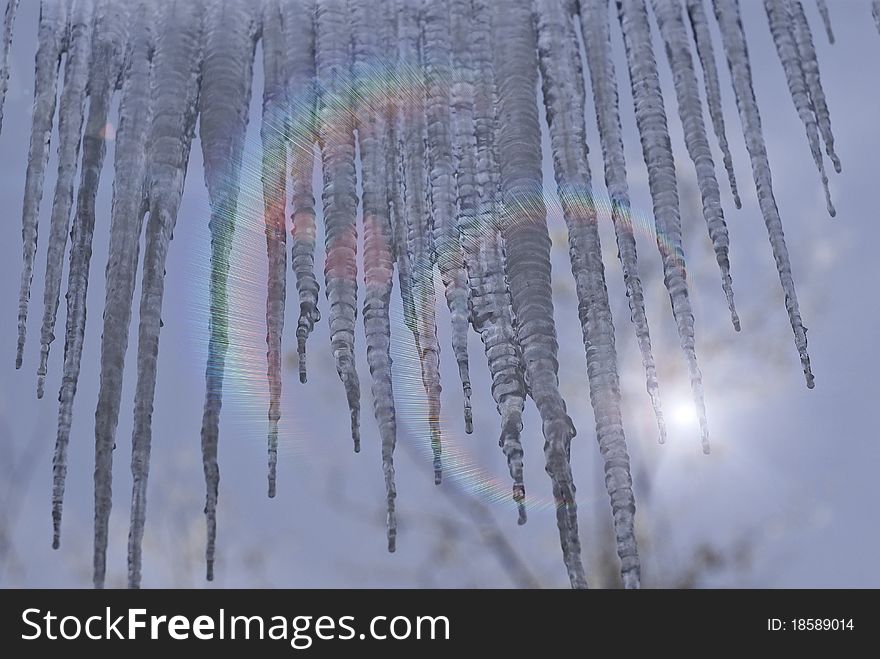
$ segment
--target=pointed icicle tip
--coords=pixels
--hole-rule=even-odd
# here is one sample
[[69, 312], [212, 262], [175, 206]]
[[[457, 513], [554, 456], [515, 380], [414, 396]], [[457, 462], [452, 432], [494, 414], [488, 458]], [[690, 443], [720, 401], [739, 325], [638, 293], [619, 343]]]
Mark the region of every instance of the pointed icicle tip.
[[307, 383], [307, 372], [306, 349], [306, 339], [303, 335], [298, 338], [298, 353], [299, 375], [299, 379], [302, 384]]

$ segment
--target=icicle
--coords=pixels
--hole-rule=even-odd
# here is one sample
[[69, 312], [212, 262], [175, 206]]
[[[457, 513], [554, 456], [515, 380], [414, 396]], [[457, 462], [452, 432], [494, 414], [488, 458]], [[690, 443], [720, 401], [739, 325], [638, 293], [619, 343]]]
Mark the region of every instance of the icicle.
[[788, 9], [787, 0], [763, 0], [774, 42], [787, 79], [789, 90], [799, 116], [804, 124], [811, 152], [822, 182], [828, 211], [833, 218], [836, 214], [831, 198], [828, 180], [821, 151], [815, 107], [809, 95], [801, 59], [794, 38], [791, 14]]
[[86, 303], [95, 219], [96, 198], [106, 151], [106, 135], [111, 98], [120, 80], [128, 37], [130, 3], [117, 0], [100, 0], [97, 7], [88, 86], [90, 94], [89, 113], [82, 142], [82, 171], [72, 232], [67, 296], [67, 316], [65, 336], [64, 367], [59, 396], [58, 428], [53, 466], [53, 547], [57, 549], [60, 544], [60, 530], [67, 465], [66, 457], [71, 428], [73, 405], [80, 369], [86, 322]]
[[841, 172], [841, 163], [834, 149], [834, 139], [831, 124], [830, 113], [821, 80], [817, 55], [812, 35], [802, 3], [798, 0], [791, 0], [790, 5], [794, 38], [797, 44], [801, 64], [811, 100], [814, 106], [818, 127], [824, 141], [827, 155], [831, 160], [837, 173]]
[[835, 37], [833, 31], [830, 15], [826, 0], [816, 0], [818, 10], [821, 16], [829, 43], [834, 45], [835, 41]]
[[711, 35], [706, 14], [702, 0], [685, 0], [687, 9], [702, 70], [708, 107], [714, 131], [723, 155], [723, 159], [735, 205], [737, 209], [741, 209], [741, 202], [735, 177], [731, 155], [726, 135], [722, 106], [720, 82]]
[[166, 5], [158, 26], [151, 94], [154, 107], [154, 118], [149, 141], [149, 217], [146, 232], [137, 359], [138, 367], [132, 440], [131, 470], [133, 479], [130, 529], [128, 543], [128, 584], [130, 588], [139, 588], [141, 579], [141, 549], [145, 523], [147, 483], [149, 474], [153, 407], [155, 391], [166, 261], [182, 197], [196, 121], [202, 55], [203, 9], [201, 0], [174, 0]]
[[468, 318], [468, 282], [459, 240], [459, 234], [456, 218], [456, 183], [450, 131], [451, 117], [451, 104], [450, 87], [453, 79], [449, 7], [446, 3], [433, 0], [422, 0], [424, 53], [427, 99], [426, 103], [431, 209], [434, 239], [434, 259], [439, 266], [452, 323], [453, 335], [453, 351], [457, 362], [464, 395], [464, 412], [466, 433], [472, 433], [471, 390], [467, 352]]
[[131, 29], [132, 38], [124, 80], [117, 137], [114, 188], [112, 206], [101, 356], [100, 386], [95, 419], [95, 513], [94, 586], [101, 589], [104, 584], [112, 487], [112, 461], [122, 388], [122, 384], [138, 258], [140, 234], [146, 209], [144, 188], [147, 174], [147, 154], [153, 111], [151, 99], [153, 3], [144, 0], [134, 14]]
[[18, 7], [20, 0], [8, 0], [5, 13], [2, 41], [0, 44], [0, 132], [2, 132], [3, 118], [3, 110], [5, 103], [5, 99], [8, 88], [9, 74], [9, 57], [11, 49], [15, 20]]
[[296, 332], [300, 382], [305, 383], [307, 379], [306, 356], [306, 341], [321, 316], [317, 306], [320, 287], [314, 272], [314, 259], [316, 240], [315, 202], [312, 184], [314, 161], [316, 94], [315, 86], [314, 7], [311, 0], [290, 0], [282, 3], [282, 14], [287, 42], [288, 96], [290, 104], [289, 117], [289, 142], [292, 179], [292, 259], [300, 304], [300, 313]]
[[680, 118], [682, 123], [687, 150], [695, 166], [698, 185], [701, 194], [704, 216], [722, 277], [722, 284], [735, 330], [740, 331], [740, 321], [735, 307], [729, 261], [729, 237], [721, 204], [720, 193], [703, 118], [702, 105], [686, 28], [678, 0], [652, 0], [652, 5], [666, 48], [667, 57], [672, 71]]
[[[405, 324], [413, 334], [418, 344], [418, 329], [415, 318], [415, 304], [413, 294], [412, 267], [408, 253], [407, 215], [410, 209], [406, 206], [406, 192], [404, 136], [407, 125], [400, 113], [410, 105], [409, 96], [403, 91], [410, 87], [411, 69], [402, 59], [397, 43], [399, 32], [399, 3], [395, 0], [384, 3], [386, 31], [384, 36], [389, 52], [389, 66], [393, 66], [393, 79], [402, 89], [400, 94], [389, 94], [388, 117], [390, 143], [389, 156], [394, 158], [388, 165], [391, 181], [392, 230], [394, 241], [394, 252], [397, 265], [404, 319]], [[417, 44], [412, 55], [417, 58]]]
[[19, 300], [16, 369], [20, 368], [22, 364], [26, 332], [28, 308], [36, 248], [39, 207], [42, 199], [45, 170], [48, 163], [50, 141], [55, 113], [58, 77], [61, 58], [67, 43], [68, 4], [66, 0], [41, 0], [35, 80], [33, 123], [29, 150], [22, 218], [23, 263]]
[[587, 152], [585, 121], [585, 87], [577, 37], [564, 0], [537, 0], [538, 50], [544, 100], [550, 132], [556, 183], [568, 232], [572, 273], [575, 280], [590, 386], [590, 397], [595, 415], [597, 438], [605, 464], [606, 483], [612, 504], [623, 582], [627, 588], [637, 588], [640, 580], [640, 567], [634, 527], [635, 508], [625, 435], [623, 430], [618, 370], [612, 317], [607, 292]]
[[386, 492], [388, 552], [396, 549], [397, 525], [395, 507], [396, 492], [393, 457], [396, 440], [396, 417], [393, 393], [390, 347], [391, 326], [389, 312], [394, 266], [386, 168], [387, 117], [383, 105], [388, 90], [373, 88], [387, 72], [381, 69], [382, 63], [379, 24], [372, 6], [364, 0], [349, 0], [353, 31], [353, 73], [355, 85], [355, 118], [358, 132], [363, 186], [364, 278], [366, 289], [363, 314], [367, 346], [367, 358], [371, 372], [374, 413], [379, 427], [382, 444], [382, 460]]
[[265, 0], [262, 21], [264, 77], [263, 114], [261, 131], [262, 153], [262, 176], [268, 263], [268, 292], [266, 306], [268, 378], [269, 388], [269, 414], [268, 451], [269, 455], [268, 496], [274, 498], [276, 491], [276, 472], [282, 383], [281, 374], [281, 357], [286, 289], [287, 256], [286, 251], [286, 195], [287, 157], [285, 121], [288, 108], [285, 65], [286, 47], [282, 16], [278, 0]]
[[405, 224], [405, 247], [402, 251], [409, 263], [401, 271], [401, 277], [407, 270], [411, 280], [412, 302], [411, 319], [417, 353], [420, 359], [421, 375], [427, 397], [428, 417], [434, 466], [435, 483], [440, 484], [442, 477], [440, 418], [440, 395], [439, 350], [435, 314], [435, 296], [431, 255], [433, 246], [430, 228], [430, 213], [427, 201], [429, 187], [425, 144], [426, 136], [425, 103], [426, 93], [419, 51], [420, 36], [418, 16], [418, 8], [412, 0], [400, 3], [399, 26], [399, 56], [397, 77], [403, 87], [399, 102], [396, 133], [402, 150], [400, 181], [403, 207], [402, 220]]
[[248, 0], [226, 0], [209, 4], [206, 17], [204, 56], [200, 97], [200, 121], [199, 128], [205, 166], [205, 177], [211, 204], [210, 230], [211, 234], [210, 331], [206, 372], [206, 394], [201, 433], [201, 441], [207, 492], [205, 510], [207, 525], [206, 563], [208, 580], [213, 580], [216, 531], [216, 511], [219, 485], [218, 442], [225, 359], [229, 344], [227, 279], [237, 211], [243, 150], [248, 121], [257, 27], [253, 3]]
[[495, 3], [493, 48], [499, 96], [498, 111], [499, 127], [497, 147], [501, 174], [502, 208], [502, 229], [506, 251], [506, 270], [526, 368], [527, 387], [542, 416], [545, 441], [546, 469], [552, 480], [557, 507], [557, 520], [565, 563], [573, 587], [586, 587], [586, 582], [580, 556], [575, 491], [569, 460], [571, 439], [576, 432], [558, 388], [558, 347], [555, 328], [550, 276], [550, 241], [542, 192], [540, 134], [535, 88], [537, 82], [536, 39], [529, 0], [514, 0], [508, 3]]
[[611, 213], [631, 314], [646, 375], [646, 387], [651, 399], [658, 426], [660, 443], [666, 442], [666, 428], [661, 405], [657, 376], [639, 271], [637, 251], [633, 229], [631, 204], [626, 176], [626, 165], [622, 137], [615, 67], [611, 55], [610, 29], [608, 11], [608, 0], [582, 0], [580, 17], [587, 60], [590, 72], [600, 138], [603, 153], [606, 185], [611, 203]]
[[354, 358], [354, 334], [357, 311], [357, 241], [356, 212], [357, 202], [353, 124], [350, 112], [352, 98], [351, 77], [350, 29], [345, 3], [341, 0], [328, 0], [317, 5], [316, 26], [316, 70], [320, 90], [319, 131], [322, 153], [324, 187], [322, 197], [324, 209], [326, 258], [325, 267], [326, 293], [330, 306], [330, 328], [331, 346], [338, 374], [345, 388], [351, 417], [351, 429], [355, 452], [360, 452], [359, 416], [360, 412], [360, 386]]
[[876, 28], [880, 33], [880, 0], [872, 0], [872, 15], [874, 19]]
[[694, 400], [700, 424], [704, 452], [709, 453], [709, 437], [703, 392], [702, 379], [695, 352], [694, 319], [686, 278], [686, 267], [682, 243], [680, 209], [675, 173], [675, 167], [656, 63], [654, 56], [645, 0], [617, 0], [619, 16], [625, 44], [637, 122], [649, 178], [658, 244], [663, 263], [665, 284], [668, 289], [681, 344], [687, 360]]
[[[466, 6], [469, 0], [457, 0], [454, 6], [453, 47], [457, 77], [452, 89], [454, 104], [453, 126], [458, 147], [459, 195], [459, 224], [470, 283], [471, 321], [482, 340], [492, 380], [492, 394], [501, 418], [499, 445], [505, 454], [513, 484], [513, 499], [517, 506], [519, 525], [527, 521], [523, 476], [522, 417], [526, 395], [521, 351], [512, 314], [510, 297], [505, 277], [503, 247], [497, 215], [499, 178], [495, 150], [495, 122], [496, 94], [493, 68], [491, 7], [485, 2], [479, 4], [471, 14]], [[473, 61], [468, 58], [473, 48]]]
[[42, 323], [40, 360], [38, 370], [37, 397], [42, 400], [50, 346], [55, 338], [54, 332], [61, 285], [63, 261], [67, 243], [75, 180], [83, 127], [85, 104], [91, 59], [91, 49], [94, 6], [93, 0], [74, 0], [71, 13], [69, 43], [65, 66], [64, 83], [59, 106], [59, 166], [51, 218], [44, 293], [44, 314]]
[[808, 387], [813, 389], [814, 383], [807, 346], [806, 329], [802, 324], [788, 252], [785, 242], [782, 224], [773, 191], [771, 173], [762, 131], [760, 116], [754, 92], [748, 51], [742, 26], [738, 0], [713, 0], [717, 19], [719, 23], [736, 96], [738, 110], [751, 162], [760, 207], [768, 232], [785, 298], [785, 302]]

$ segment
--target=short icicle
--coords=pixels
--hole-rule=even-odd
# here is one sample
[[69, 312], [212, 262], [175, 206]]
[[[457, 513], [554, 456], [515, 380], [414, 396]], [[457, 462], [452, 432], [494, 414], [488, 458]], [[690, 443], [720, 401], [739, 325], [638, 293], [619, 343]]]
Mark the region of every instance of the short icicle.
[[832, 201], [821, 149], [816, 109], [809, 93], [802, 60], [803, 53], [799, 52], [795, 41], [793, 20], [789, 7], [789, 0], [764, 0], [764, 4], [774, 42], [787, 79], [789, 90], [797, 112], [805, 128], [811, 153], [822, 182], [828, 212], [833, 218], [836, 214]]
[[703, 0], [685, 0], [687, 10], [702, 71], [708, 108], [714, 132], [721, 150], [735, 206], [739, 210], [742, 205], [733, 168], [732, 157], [727, 139], [723, 112], [720, 82], [713, 44]]

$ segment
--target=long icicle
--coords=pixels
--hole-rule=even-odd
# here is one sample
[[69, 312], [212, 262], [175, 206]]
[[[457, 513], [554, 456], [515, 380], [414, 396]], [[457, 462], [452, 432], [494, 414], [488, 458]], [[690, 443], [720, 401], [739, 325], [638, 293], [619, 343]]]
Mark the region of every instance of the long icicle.
[[568, 232], [570, 261], [576, 288], [598, 444], [604, 461], [605, 479], [612, 509], [623, 583], [626, 588], [639, 588], [640, 564], [635, 533], [635, 510], [630, 463], [622, 421], [621, 400], [613, 321], [608, 297], [587, 152], [585, 121], [585, 87], [577, 37], [565, 0], [537, 0], [538, 49], [544, 101], [547, 113], [557, 188]]
[[125, 357], [128, 341], [132, 301], [135, 285], [141, 229], [146, 212], [145, 187], [148, 170], [147, 154], [153, 113], [151, 94], [153, 39], [153, 4], [148, 0], [143, 0], [132, 17], [131, 30], [132, 38], [123, 88], [117, 137], [114, 187], [110, 231], [110, 243], [106, 277], [106, 290], [100, 364], [101, 369], [99, 394], [95, 418], [95, 495], [94, 586], [103, 589], [105, 579], [109, 521], [112, 502], [112, 460], [121, 398]]
[[268, 264], [268, 279], [266, 309], [268, 378], [269, 391], [268, 472], [268, 497], [275, 497], [278, 445], [278, 426], [281, 414], [282, 364], [282, 339], [286, 298], [287, 253], [286, 238], [286, 223], [287, 135], [285, 126], [288, 103], [286, 88], [286, 46], [281, 8], [278, 0], [267, 0], [263, 6], [262, 24], [264, 83], [262, 124], [261, 129], [264, 214]]
[[826, 153], [831, 160], [836, 172], [840, 173], [842, 169], [840, 161], [835, 151], [829, 108], [821, 80], [818, 59], [812, 35], [807, 18], [800, 0], [791, 0], [790, 5], [793, 31], [810, 97], [814, 107], [819, 130], [824, 141]]
[[790, 93], [798, 114], [805, 128], [811, 153], [822, 182], [827, 208], [831, 217], [837, 215], [830, 194], [828, 179], [821, 150], [816, 111], [809, 94], [802, 64], [802, 60], [796, 44], [788, 0], [764, 0], [764, 4], [774, 42], [785, 73]]
[[354, 354], [354, 336], [357, 313], [357, 237], [356, 216], [357, 200], [353, 122], [350, 112], [352, 95], [351, 78], [350, 28], [344, 0], [327, 0], [317, 6], [316, 39], [316, 71], [320, 91], [319, 132], [322, 154], [324, 188], [322, 198], [324, 208], [326, 261], [325, 266], [326, 293], [330, 308], [330, 328], [331, 348], [339, 377], [345, 389], [351, 418], [351, 431], [355, 452], [360, 452], [360, 388]]
[[384, 75], [379, 26], [373, 8], [365, 0], [349, 0], [353, 31], [353, 74], [355, 83], [355, 113], [362, 167], [363, 196], [364, 268], [365, 295], [363, 315], [367, 347], [367, 359], [371, 373], [374, 414], [380, 430], [382, 460], [386, 497], [386, 527], [388, 552], [396, 551], [397, 522], [395, 506], [396, 490], [393, 458], [397, 430], [392, 381], [392, 361], [390, 351], [391, 325], [389, 311], [393, 282], [394, 263], [387, 179], [387, 118], [383, 104], [388, 90], [376, 86]]
[[[496, 95], [492, 49], [492, 31], [491, 8], [484, 2], [473, 8], [469, 0], [455, 0], [454, 7], [463, 6], [455, 15], [453, 30], [456, 82], [453, 86], [455, 136], [458, 143], [459, 199], [459, 223], [471, 290], [471, 321], [476, 332], [480, 334], [492, 379], [492, 393], [501, 421], [499, 444], [506, 458], [513, 485], [512, 496], [518, 511], [518, 524], [525, 524], [527, 520], [523, 471], [522, 418], [526, 396], [521, 351], [512, 314], [510, 297], [505, 277], [503, 247], [497, 213], [499, 206], [497, 160], [495, 150], [496, 124], [495, 119]], [[472, 62], [468, 53], [472, 47]]]
[[423, 0], [422, 8], [425, 70], [427, 102], [426, 106], [431, 207], [434, 239], [434, 258], [439, 268], [451, 317], [453, 350], [463, 388], [465, 429], [469, 435], [473, 430], [467, 344], [468, 336], [468, 282], [462, 254], [456, 217], [456, 182], [451, 131], [451, 102], [450, 89], [453, 77], [449, 7], [447, 3], [433, 0]]
[[281, 5], [287, 46], [287, 64], [289, 109], [288, 130], [292, 180], [292, 239], [291, 258], [300, 304], [300, 312], [296, 332], [300, 382], [305, 383], [307, 379], [306, 348], [307, 340], [321, 316], [318, 308], [319, 284], [315, 274], [316, 221], [315, 202], [312, 181], [314, 162], [316, 96], [315, 79], [314, 20], [315, 9], [312, 0], [289, 0]]
[[675, 172], [675, 166], [656, 62], [654, 56], [645, 0], [617, 0], [619, 19], [623, 33], [637, 122], [645, 161], [648, 169], [649, 186], [652, 198], [657, 242], [664, 268], [664, 279], [669, 295], [682, 349], [687, 361], [696, 412], [699, 419], [704, 454], [709, 452], [709, 436], [703, 392], [702, 377], [697, 360], [694, 335], [694, 318], [686, 278], [686, 266], [682, 243], [680, 207]]
[[833, 45], [835, 42], [835, 38], [829, 11], [826, 0], [816, 0], [818, 10], [820, 14], [824, 27], [829, 43]]
[[9, 68], [9, 60], [11, 49], [16, 15], [20, 0], [8, 0], [4, 17], [2, 40], [0, 43], [0, 132], [2, 132], [3, 118], [3, 110], [8, 87], [9, 77], [10, 73]]
[[580, 14], [583, 37], [592, 86], [600, 139], [603, 153], [605, 182], [611, 202], [611, 214], [633, 323], [646, 375], [646, 388], [651, 399], [658, 427], [660, 444], [666, 442], [666, 427], [661, 404], [656, 366], [653, 354], [640, 275], [626, 170], [615, 68], [611, 55], [610, 29], [607, 0], [580, 0]]
[[37, 397], [42, 400], [50, 347], [55, 338], [54, 331], [61, 287], [63, 263], [67, 243], [76, 174], [82, 135], [89, 70], [92, 64], [91, 57], [92, 32], [95, 6], [93, 0], [74, 0], [70, 17], [70, 35], [65, 67], [64, 82], [59, 105], [59, 164], [50, 223], [44, 292], [44, 313], [42, 322], [40, 359], [37, 374]]
[[28, 309], [37, 243], [38, 218], [40, 203], [42, 199], [45, 170], [48, 164], [50, 143], [56, 107], [57, 88], [61, 59], [67, 44], [68, 18], [68, 0], [41, 0], [37, 51], [35, 66], [35, 84], [33, 121], [28, 158], [22, 218], [23, 264], [20, 286], [18, 317], [18, 336], [16, 358], [16, 369], [21, 368], [26, 335]]
[[203, 39], [203, 0], [173, 0], [167, 4], [158, 24], [152, 91], [154, 117], [150, 138], [149, 218], [146, 229], [141, 302], [139, 311], [138, 370], [135, 398], [131, 464], [133, 482], [128, 550], [128, 588], [140, 588], [142, 545], [146, 515], [147, 487], [150, 463], [153, 406], [155, 394], [166, 262], [181, 202], [196, 122]]
[[413, 292], [412, 266], [408, 253], [407, 217], [409, 212], [405, 197], [406, 182], [404, 174], [405, 156], [403, 134], [406, 125], [401, 113], [404, 108], [409, 107], [409, 84], [410, 70], [401, 58], [401, 49], [398, 43], [400, 31], [399, 20], [399, 2], [395, 0], [383, 3], [384, 12], [383, 17], [384, 26], [383, 37], [391, 78], [400, 89], [400, 93], [389, 93], [386, 110], [389, 143], [387, 153], [387, 169], [392, 220], [393, 247], [398, 273], [398, 280], [403, 310], [404, 324], [418, 341]]
[[527, 387], [542, 417], [545, 442], [546, 471], [551, 478], [557, 507], [557, 519], [564, 560], [573, 588], [587, 587], [581, 559], [575, 490], [570, 463], [570, 443], [576, 432], [559, 390], [558, 379], [558, 345], [553, 314], [550, 259], [551, 243], [547, 226], [540, 153], [540, 131], [535, 90], [537, 82], [537, 45], [530, 0], [514, 0], [508, 3], [495, 3], [493, 48], [499, 96], [498, 109], [499, 127], [497, 147], [501, 176], [502, 208], [502, 230], [506, 252], [506, 270], [526, 369]]
[[247, 129], [258, 23], [253, 3], [248, 0], [224, 0], [210, 4], [206, 13], [204, 58], [200, 96], [199, 129], [205, 166], [205, 176], [211, 207], [210, 223], [211, 247], [209, 341], [206, 371], [206, 393], [201, 432], [201, 443], [206, 484], [206, 576], [213, 581], [217, 524], [216, 513], [219, 490], [219, 467], [218, 462], [219, 426], [226, 355], [229, 347], [229, 317], [227, 285], [238, 205], [243, 148]]
[[807, 344], [806, 329], [802, 322], [793, 279], [790, 260], [784, 236], [782, 224], [773, 191], [771, 172], [761, 125], [761, 120], [754, 92], [748, 51], [740, 15], [739, 0], [713, 0], [717, 20], [719, 24], [736, 97], [737, 105], [749, 154], [760, 207], [767, 229], [785, 298], [785, 303], [808, 388], [814, 388], [814, 378], [811, 370]]
[[411, 309], [409, 313], [417, 352], [419, 356], [421, 375], [427, 398], [427, 415], [433, 459], [435, 485], [442, 481], [442, 443], [440, 427], [440, 405], [441, 389], [439, 367], [439, 347], [436, 324], [435, 295], [431, 255], [433, 243], [430, 228], [430, 213], [428, 205], [428, 180], [425, 142], [427, 138], [425, 113], [426, 93], [420, 54], [420, 36], [417, 0], [404, 0], [400, 3], [399, 28], [399, 54], [397, 78], [402, 87], [398, 107], [396, 135], [402, 151], [400, 181], [403, 206], [402, 220], [405, 225], [405, 243], [401, 246], [411, 281]]
[[58, 427], [53, 465], [52, 515], [53, 519], [53, 548], [60, 547], [60, 532], [67, 466], [67, 450], [71, 431], [73, 404], [79, 377], [86, 325], [86, 305], [89, 273], [96, 216], [96, 199], [106, 152], [107, 133], [111, 99], [120, 81], [128, 39], [128, 23], [131, 4], [117, 0], [100, 0], [97, 7], [88, 88], [90, 92], [89, 113], [82, 142], [82, 170], [72, 231], [68, 283], [63, 376], [59, 394]]
[[735, 205], [738, 210], [742, 205], [734, 172], [732, 158], [726, 135], [719, 76], [707, 15], [702, 0], [685, 0], [687, 10], [702, 71], [708, 108], [714, 132], [723, 156], [723, 160]]
[[703, 110], [686, 28], [682, 14], [680, 0], [652, 0], [652, 5], [666, 48], [667, 57], [673, 76], [679, 114], [689, 155], [694, 164], [702, 202], [703, 214], [722, 277], [722, 287], [726, 297], [734, 329], [740, 331], [740, 322], [735, 306], [729, 260], [729, 238], [721, 203], [720, 192], [703, 117]]

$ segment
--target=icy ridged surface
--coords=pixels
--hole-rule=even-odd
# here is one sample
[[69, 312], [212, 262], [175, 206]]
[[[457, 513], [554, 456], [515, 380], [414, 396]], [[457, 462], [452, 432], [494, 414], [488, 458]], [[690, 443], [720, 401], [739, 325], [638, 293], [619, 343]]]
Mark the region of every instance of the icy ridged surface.
[[11, 50], [15, 20], [20, 0], [8, 0], [4, 17], [2, 40], [0, 43], [0, 130], [2, 130], [3, 118], [3, 109], [8, 88], [9, 76], [9, 55]]
[[100, 0], [96, 8], [95, 38], [92, 43], [92, 65], [89, 73], [88, 88], [90, 92], [88, 116], [82, 139], [82, 169], [72, 230], [67, 297], [67, 314], [63, 373], [59, 396], [58, 426], [53, 466], [52, 514], [53, 518], [53, 545], [56, 549], [60, 544], [62, 510], [67, 469], [67, 449], [70, 437], [74, 401], [79, 377], [86, 324], [86, 304], [93, 237], [96, 223], [96, 199], [106, 152], [106, 135], [111, 101], [121, 75], [128, 38], [129, 14], [132, 3], [115, 0]]
[[588, 164], [584, 116], [585, 96], [582, 68], [575, 31], [563, 0], [537, 0], [539, 58], [557, 187], [568, 232], [570, 261], [578, 298], [578, 309], [582, 328], [598, 444], [604, 461], [606, 484], [611, 503], [623, 582], [626, 588], [638, 588], [640, 580], [640, 567], [634, 524], [635, 507], [626, 441], [622, 423], [621, 400], [613, 322], [608, 298], [590, 173]]
[[[506, 458], [513, 483], [512, 494], [518, 509], [518, 522], [523, 525], [527, 520], [523, 471], [522, 418], [526, 396], [521, 347], [518, 340], [504, 268], [504, 253], [498, 214], [499, 206], [495, 111], [497, 99], [492, 51], [492, 9], [488, 2], [476, 2], [473, 8], [473, 21], [466, 14], [454, 24], [455, 51], [464, 54], [472, 30], [474, 84], [473, 89], [473, 129], [464, 125], [468, 105], [466, 87], [462, 90], [462, 103], [457, 108], [459, 131], [466, 136], [472, 134], [474, 181], [477, 207], [471, 217], [466, 194], [470, 187], [462, 184], [468, 179], [459, 177], [460, 219], [463, 246], [469, 275], [472, 326], [481, 336], [492, 380], [492, 394], [501, 418], [500, 446]], [[472, 146], [463, 138], [460, 157], [462, 172], [467, 172], [465, 161]], [[463, 80], [467, 80], [468, 65], [466, 55], [455, 68], [464, 72]]]
[[715, 168], [710, 149], [693, 61], [689, 47], [687, 30], [684, 21], [679, 0], [651, 0], [654, 11], [666, 49], [667, 57], [673, 76], [680, 119], [682, 123], [687, 150], [695, 166], [698, 185], [702, 200], [703, 214], [722, 277], [722, 287], [726, 297], [734, 328], [739, 332], [740, 322], [735, 306], [729, 260], [729, 238], [721, 203], [720, 190], [715, 174]]
[[808, 388], [813, 388], [814, 383], [807, 346], [806, 330], [802, 322], [793, 279], [790, 260], [785, 240], [780, 216], [773, 191], [771, 172], [761, 125], [761, 120], [753, 88], [750, 62], [741, 20], [738, 0], [713, 0], [716, 15], [722, 35], [726, 55], [733, 82], [737, 105], [750, 159], [760, 207], [768, 233], [785, 298], [785, 303]]
[[75, 181], [82, 137], [86, 96], [92, 52], [91, 44], [95, 5], [93, 0], [74, 0], [70, 17], [69, 45], [65, 65], [64, 82], [59, 105], [59, 145], [58, 149], [59, 161], [49, 234], [44, 294], [44, 311], [41, 334], [40, 360], [37, 375], [37, 398], [43, 397], [50, 346], [55, 338], [54, 331], [61, 287], [63, 261], [69, 231]]
[[218, 442], [225, 362], [229, 346], [229, 302], [227, 285], [238, 204], [243, 147], [247, 128], [258, 20], [250, 0], [214, 0], [206, 9], [204, 56], [200, 94], [200, 121], [199, 130], [205, 165], [205, 178], [211, 205], [209, 227], [211, 235], [211, 252], [209, 337], [206, 373], [206, 393], [201, 433], [201, 443], [207, 492], [205, 510], [207, 526], [206, 560], [208, 580], [213, 580], [216, 531], [216, 513], [219, 485]]
[[351, 31], [347, 16], [346, 3], [339, 0], [327, 0], [318, 4], [316, 18], [316, 67], [319, 90], [319, 135], [322, 152], [324, 186], [322, 196], [324, 212], [326, 261], [325, 266], [326, 293], [329, 304], [329, 318], [331, 345], [338, 375], [344, 386], [351, 416], [351, 429], [355, 452], [360, 452], [359, 418], [360, 414], [360, 387], [354, 359], [354, 336], [357, 313], [357, 236], [356, 217], [357, 201], [355, 163], [354, 125], [350, 109], [352, 101], [351, 56], [350, 46]]
[[350, 0], [349, 6], [353, 27], [353, 73], [356, 84], [355, 114], [362, 167], [365, 301], [363, 314], [367, 347], [367, 358], [371, 374], [374, 414], [380, 430], [382, 462], [386, 496], [386, 526], [388, 551], [396, 551], [397, 521], [395, 506], [396, 492], [393, 456], [396, 442], [397, 428], [392, 378], [390, 302], [393, 284], [394, 265], [386, 152], [388, 148], [387, 116], [383, 105], [382, 90], [376, 91], [369, 84], [384, 75], [383, 67], [387, 65], [383, 58], [379, 23], [370, 3], [360, 0]]
[[825, 170], [821, 147], [815, 107], [809, 93], [803, 67], [803, 52], [799, 52], [795, 39], [795, 28], [790, 8], [789, 0], [763, 0], [777, 52], [784, 69], [790, 93], [799, 117], [804, 124], [811, 153], [822, 182], [828, 211], [833, 218], [836, 214], [830, 194], [828, 177]]
[[22, 364], [26, 333], [28, 310], [34, 263], [36, 252], [39, 209], [43, 194], [44, 177], [49, 157], [50, 142], [55, 114], [57, 90], [61, 59], [67, 46], [68, 28], [68, 0], [41, 0], [38, 45], [35, 66], [35, 85], [33, 119], [26, 177], [22, 215], [23, 267], [21, 278], [18, 313], [18, 337], [16, 359], [16, 368], [20, 368]]
[[148, 143], [150, 164], [148, 189], [149, 217], [146, 230], [137, 355], [137, 382], [135, 395], [131, 466], [133, 482], [128, 553], [128, 584], [131, 589], [140, 587], [142, 546], [146, 513], [147, 482], [149, 474], [152, 431], [152, 417], [155, 394], [167, 257], [178, 215], [195, 128], [203, 41], [203, 0], [177, 0], [165, 6], [159, 21], [154, 58], [151, 91], [154, 114]]
[[656, 367], [652, 349], [643, 293], [639, 272], [639, 264], [633, 227], [631, 203], [626, 175], [626, 165], [622, 135], [615, 67], [610, 55], [610, 30], [607, 0], [582, 0], [580, 18], [591, 81], [604, 163], [605, 182], [611, 202], [611, 212], [631, 315], [646, 375], [646, 387], [652, 402], [658, 426], [660, 443], [666, 441], [666, 427], [662, 411]]
[[664, 282], [668, 291], [681, 345], [687, 361], [696, 409], [700, 424], [704, 452], [709, 453], [709, 437], [701, 375], [695, 350], [694, 319], [686, 277], [686, 266], [682, 243], [680, 207], [675, 172], [675, 166], [656, 62], [653, 52], [645, 0], [619, 0], [618, 13], [625, 43], [636, 116], [644, 158], [648, 171], [649, 186], [652, 198], [658, 248], [663, 262]]
[[95, 466], [94, 585], [102, 589], [105, 579], [109, 521], [112, 502], [112, 460], [119, 414], [125, 361], [139, 253], [139, 241], [147, 206], [146, 190], [149, 173], [148, 148], [154, 109], [151, 86], [153, 80], [154, 8], [150, 2], [141, 2], [132, 15], [130, 45], [120, 108], [119, 128], [117, 135], [114, 189], [111, 216], [109, 253], [106, 271], [106, 289], [100, 363], [100, 386], [95, 417]]
[[575, 489], [569, 461], [570, 443], [576, 432], [558, 388], [558, 346], [554, 319], [551, 286], [550, 245], [542, 187], [540, 130], [535, 92], [537, 81], [536, 33], [531, 18], [531, 1], [514, 0], [509, 3], [497, 3], [494, 8], [494, 36], [493, 45], [498, 97], [498, 129], [497, 147], [502, 197], [501, 218], [506, 254], [506, 272], [524, 360], [528, 390], [541, 415], [545, 440], [546, 469], [551, 478], [557, 507], [557, 520], [564, 558], [572, 587], [586, 587], [586, 581], [580, 555]]
[[685, 0], [687, 11], [692, 29], [697, 52], [701, 65], [707, 103], [714, 131], [723, 155], [723, 159], [735, 205], [739, 209], [742, 205], [739, 195], [730, 151], [726, 135], [722, 106], [721, 89], [712, 38], [708, 23], [708, 18], [704, 7], [703, 0]]
[[452, 321], [452, 345], [463, 389], [465, 428], [468, 433], [472, 432], [471, 390], [467, 347], [468, 321], [468, 284], [459, 237], [456, 209], [457, 188], [451, 129], [451, 88], [454, 72], [452, 65], [449, 7], [447, 3], [434, 0], [425, 0], [422, 7], [424, 51], [423, 55], [426, 84], [426, 109], [431, 210], [434, 242], [434, 259], [438, 264]]

